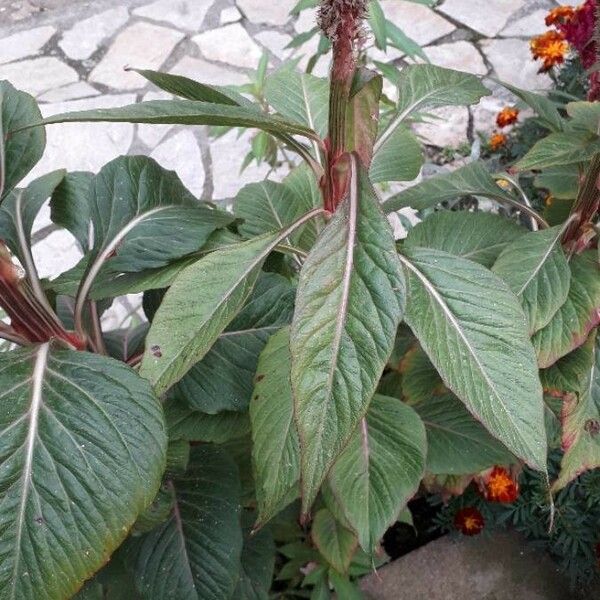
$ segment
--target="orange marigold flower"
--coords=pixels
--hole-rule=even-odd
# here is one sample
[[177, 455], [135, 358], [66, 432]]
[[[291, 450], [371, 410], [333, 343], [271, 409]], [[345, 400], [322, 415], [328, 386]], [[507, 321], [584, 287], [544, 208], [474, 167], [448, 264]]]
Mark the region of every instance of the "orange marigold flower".
[[564, 5], [566, 6], [560, 6], [553, 9], [549, 12], [545, 19], [545, 23], [548, 27], [559, 24], [563, 24], [567, 23], [572, 20], [575, 14], [576, 9], [572, 6]]
[[485, 496], [488, 501], [503, 503], [512, 503], [518, 498], [519, 492], [518, 484], [511, 476], [507, 469], [503, 467], [495, 466], [486, 481]]
[[530, 47], [533, 58], [543, 60], [543, 65], [540, 71], [547, 71], [556, 65], [563, 63], [568, 50], [569, 46], [563, 34], [558, 31], [552, 30], [540, 35], [532, 38], [530, 42]]
[[461, 509], [455, 514], [454, 523], [455, 528], [460, 531], [465, 535], [470, 536], [478, 535], [483, 529], [485, 524], [484, 519], [480, 511], [474, 507], [466, 507]]
[[501, 110], [498, 114], [496, 118], [496, 122], [498, 127], [502, 128], [513, 124], [517, 122], [519, 114], [519, 110], [515, 107], [507, 106]]
[[490, 137], [489, 142], [490, 147], [492, 151], [496, 151], [506, 145], [508, 139], [506, 135], [502, 133], [496, 132]]

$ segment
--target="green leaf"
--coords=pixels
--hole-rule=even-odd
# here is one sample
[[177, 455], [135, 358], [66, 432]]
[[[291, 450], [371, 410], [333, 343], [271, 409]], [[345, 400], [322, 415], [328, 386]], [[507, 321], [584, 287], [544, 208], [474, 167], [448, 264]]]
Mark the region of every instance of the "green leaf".
[[542, 124], [553, 132], [558, 132], [564, 130], [565, 121], [560, 115], [557, 105], [551, 100], [545, 96], [527, 90], [523, 90], [505, 82], [500, 81], [499, 83], [510, 91], [528, 105], [538, 116]]
[[419, 344], [407, 351], [400, 363], [399, 367], [402, 377], [401, 387], [403, 400], [412, 406], [416, 405], [427, 400], [432, 396], [447, 391], [443, 384], [442, 380], [435, 368]]
[[330, 569], [329, 576], [330, 581], [336, 593], [338, 598], [346, 600], [364, 600], [364, 597], [359, 587], [346, 576], [341, 575], [333, 569]]
[[42, 117], [36, 102], [32, 96], [24, 92], [17, 90], [7, 81], [0, 81], [0, 201], [8, 195], [13, 189], [31, 170], [42, 157], [46, 143], [46, 136], [43, 128], [28, 129], [11, 134], [14, 130], [21, 129], [33, 123], [39, 122]]
[[567, 114], [572, 118], [569, 124], [569, 128], [586, 130], [597, 135], [600, 131], [600, 113], [595, 102], [577, 101], [579, 102], [571, 102], [566, 105]]
[[387, 47], [387, 36], [386, 21], [384, 13], [380, 4], [377, 0], [370, 0], [369, 7], [368, 22], [375, 38], [377, 47], [385, 52]]
[[194, 365], [174, 389], [176, 395], [187, 402], [189, 407], [211, 414], [223, 411], [246, 411], [252, 394], [253, 380], [256, 370], [259, 356], [270, 336], [291, 321], [294, 305], [295, 289], [283, 276], [273, 273], [262, 273], [249, 300], [234, 320], [219, 336], [214, 344], [201, 361]]
[[526, 230], [515, 222], [504, 217], [490, 213], [459, 211], [442, 211], [432, 214], [409, 231], [405, 244], [411, 247], [423, 247], [441, 250], [460, 257], [468, 259], [490, 268], [504, 249], [510, 244], [522, 237]]
[[529, 330], [531, 335], [546, 326], [555, 314], [566, 301], [569, 293], [571, 274], [567, 260], [560, 243], [564, 230], [564, 225], [544, 230], [531, 232], [520, 237], [503, 250], [492, 268], [493, 272], [505, 281], [520, 300], [530, 325]]
[[457, 398], [449, 393], [441, 396], [430, 396], [414, 407], [424, 423], [427, 434], [427, 472], [436, 475], [465, 475], [479, 472], [497, 464], [509, 464], [516, 460], [502, 444], [493, 438], [477, 420], [471, 415]]
[[155, 317], [148, 335], [146, 349], [139, 373], [149, 379], [160, 395], [184, 376], [192, 366], [203, 358], [222, 332], [238, 313], [252, 292], [264, 261], [277, 245], [317, 212], [312, 211], [283, 231], [271, 233], [212, 253], [182, 271], [169, 289]]
[[325, 560], [340, 573], [346, 573], [358, 544], [357, 536], [351, 531], [339, 523], [328, 509], [322, 509], [316, 514], [312, 524], [311, 535], [313, 542]]
[[[235, 198], [234, 211], [235, 216], [244, 221], [239, 227], [240, 234], [247, 238], [278, 230], [290, 225], [304, 213], [311, 208], [305, 200], [297, 197], [296, 193], [285, 184], [266, 180], [259, 183], [252, 183], [243, 187]], [[294, 233], [285, 243], [306, 250], [310, 248], [300, 242], [304, 232], [304, 228]], [[304, 227], [310, 227], [310, 222]]]
[[166, 436], [160, 404], [147, 383], [126, 366], [112, 359], [86, 353], [52, 348], [45, 344], [0, 354], [0, 387], [4, 405], [0, 425], [1, 435], [0, 520], [3, 524], [0, 546], [0, 596], [8, 599], [69, 598], [102, 566], [121, 543], [137, 517], [154, 499], [165, 466]]
[[371, 403], [368, 413], [352, 436], [346, 448], [334, 464], [328, 476], [328, 486], [345, 520], [357, 534], [361, 547], [367, 552], [374, 552], [385, 531], [396, 519], [398, 514], [415, 493], [424, 474], [427, 450], [425, 427], [413, 409], [394, 398], [376, 395]]
[[383, 143], [379, 145], [370, 168], [370, 176], [373, 183], [397, 181], [410, 181], [416, 178], [419, 174], [424, 162], [423, 151], [421, 145], [413, 133], [407, 127], [399, 126], [394, 131]]
[[535, 178], [534, 183], [536, 187], [548, 189], [554, 199], [564, 200], [572, 200], [576, 198], [580, 183], [578, 170], [576, 165], [569, 165], [550, 168], [539, 174]]
[[546, 450], [542, 390], [538, 377], [534, 352], [527, 334], [527, 324], [518, 300], [502, 280], [476, 263], [436, 250], [405, 247], [401, 260], [405, 266], [408, 279], [409, 299], [406, 320], [446, 384], [484, 426], [512, 452], [537, 470], [546, 471]]
[[263, 525], [299, 496], [300, 465], [298, 436], [293, 418], [293, 402], [290, 378], [291, 360], [289, 346], [289, 328], [285, 328], [271, 337], [260, 357], [257, 370], [255, 387], [250, 406], [250, 417], [252, 425], [253, 447], [252, 451], [254, 476], [256, 483], [256, 496], [258, 507], [258, 523]]
[[290, 134], [303, 136], [317, 140], [318, 136], [312, 129], [276, 116], [270, 116], [245, 106], [233, 106], [182, 99], [148, 101], [121, 107], [105, 109], [98, 109], [59, 114], [42, 120], [39, 124], [50, 124], [68, 122], [123, 122], [157, 124], [205, 125], [256, 128], [278, 135]]
[[348, 196], [339, 207], [317, 242], [301, 271], [291, 335], [292, 375], [296, 420], [301, 442], [303, 511], [308, 511], [328, 470], [347, 442], [366, 411], [387, 360], [392, 352], [396, 330], [402, 315], [405, 301], [403, 273], [397, 258], [392, 231], [380, 208], [378, 200], [363, 168], [358, 166], [356, 156], [352, 155], [351, 182]]
[[600, 152], [600, 140], [598, 136], [586, 131], [570, 131], [568, 132], [552, 133], [546, 137], [536, 142], [523, 158], [516, 163], [515, 168], [522, 171], [531, 170], [538, 170], [584, 162]]
[[350, 152], [356, 152], [364, 166], [369, 167], [372, 161], [374, 144], [378, 133], [379, 115], [379, 108], [382, 92], [383, 79], [377, 72], [360, 66], [355, 72], [350, 93], [350, 97], [346, 107], [346, 114], [345, 151]]
[[391, 46], [395, 47], [408, 56], [412, 58], [418, 57], [429, 63], [427, 56], [419, 44], [391, 21], [386, 19], [386, 32]]
[[583, 254], [573, 256], [570, 261], [571, 276], [569, 293], [566, 300], [547, 325], [533, 336], [532, 341], [537, 354], [540, 368], [546, 368], [585, 342], [589, 334], [600, 322], [600, 266], [598, 262], [597, 254], [593, 251], [588, 251]]
[[264, 529], [257, 533], [252, 533], [250, 527], [245, 530], [243, 549], [241, 556], [241, 567], [239, 579], [232, 600], [268, 600], [273, 576], [276, 550], [272, 534], [268, 529]]
[[307, 127], [316, 132], [321, 138], [327, 134], [327, 127], [329, 108], [329, 86], [327, 80], [305, 73], [298, 72], [288, 67], [283, 67], [267, 78], [264, 91], [266, 100], [279, 114], [293, 122]]
[[255, 105], [240, 94], [225, 87], [207, 85], [184, 76], [144, 69], [129, 69], [138, 73], [161, 89], [177, 96], [190, 100], [234, 106], [239, 106], [254, 107], [256, 111], [260, 111], [260, 107]]
[[250, 431], [250, 422], [247, 413], [223, 411], [215, 415], [211, 415], [190, 408], [187, 403], [177, 398], [171, 398], [166, 401], [164, 408], [170, 440], [182, 439], [190, 441], [222, 444], [231, 440], [245, 437]]
[[93, 180], [90, 187], [90, 213], [94, 228], [94, 242], [92, 256], [97, 256], [112, 248], [114, 254], [106, 262], [106, 268], [115, 271], [133, 272], [165, 266], [171, 261], [197, 250], [203, 245], [213, 231], [232, 222], [233, 217], [226, 212], [214, 209], [196, 200], [183, 185], [175, 173], [164, 169], [152, 159], [144, 156], [121, 156], [106, 164]]
[[174, 501], [174, 508], [169, 519], [153, 531], [136, 540], [132, 540], [130, 551], [132, 555], [137, 584], [143, 598], [154, 600], [177, 598], [193, 600], [221, 600], [231, 598], [238, 579], [243, 540], [240, 522], [240, 483], [236, 465], [222, 449], [208, 445], [192, 447], [189, 469], [185, 475], [174, 478], [169, 485]]
[[390, 197], [383, 203], [384, 211], [388, 213], [396, 211], [406, 207], [411, 207], [416, 210], [423, 210], [444, 202], [449, 202], [468, 195], [482, 196], [501, 201], [507, 199], [514, 202], [513, 196], [508, 192], [503, 190], [494, 180], [482, 162], [474, 162], [448, 173], [427, 179], [418, 184]]
[[577, 350], [577, 354], [584, 354], [588, 366], [586, 374], [580, 381], [579, 389], [577, 394], [567, 394], [564, 399], [561, 418], [563, 427], [562, 442], [563, 455], [559, 477], [553, 484], [553, 491], [560, 490], [584, 471], [600, 468], [600, 337], [593, 333], [584, 347]]
[[398, 83], [399, 97], [397, 110], [390, 123], [380, 137], [375, 147], [375, 154], [384, 145], [395, 130], [401, 124], [412, 114], [417, 111], [421, 112], [445, 106], [458, 106], [475, 104], [484, 96], [489, 95], [490, 91], [482, 84], [479, 77], [469, 74], [428, 64], [407, 66], [401, 71]]
[[18, 258], [23, 266], [30, 267], [31, 257], [31, 237], [34, 221], [44, 203], [50, 196], [65, 176], [65, 170], [57, 170], [40, 177], [31, 182], [24, 190], [19, 189], [15, 190], [7, 196], [0, 206], [0, 237]]
[[77, 240], [85, 252], [89, 247], [89, 231], [91, 219], [89, 199], [89, 189], [94, 175], [89, 172], [72, 172], [66, 174], [64, 178], [56, 188], [53, 193], [50, 201], [51, 215], [52, 222], [68, 230]]

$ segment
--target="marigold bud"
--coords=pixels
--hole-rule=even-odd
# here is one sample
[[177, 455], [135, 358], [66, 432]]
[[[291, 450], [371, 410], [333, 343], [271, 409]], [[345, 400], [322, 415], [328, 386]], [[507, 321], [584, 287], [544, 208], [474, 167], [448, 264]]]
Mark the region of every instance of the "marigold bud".
[[482, 514], [476, 507], [465, 507], [456, 512], [454, 519], [454, 524], [455, 528], [463, 533], [463, 535], [471, 536], [478, 535], [484, 528], [485, 522]]
[[506, 145], [508, 139], [506, 135], [502, 133], [496, 132], [490, 137], [489, 142], [490, 149], [493, 151], [497, 151]]
[[502, 128], [516, 123], [518, 119], [519, 114], [519, 110], [515, 107], [507, 106], [501, 110], [498, 114], [496, 118], [496, 122], [498, 127]]

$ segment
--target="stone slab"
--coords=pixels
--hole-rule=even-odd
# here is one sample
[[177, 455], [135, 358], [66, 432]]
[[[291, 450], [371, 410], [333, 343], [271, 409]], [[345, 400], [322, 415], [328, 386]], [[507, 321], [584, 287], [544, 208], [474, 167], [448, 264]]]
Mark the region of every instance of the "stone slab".
[[386, 18], [403, 30], [408, 36], [422, 46], [426, 45], [454, 31], [456, 27], [446, 19], [429, 8], [420, 4], [403, 0], [382, 0], [381, 5]]
[[168, 23], [178, 28], [191, 31], [195, 31], [199, 30], [203, 23], [205, 17], [214, 0], [157, 0], [157, 1], [147, 5], [138, 8], [133, 11], [134, 15], [144, 17], [153, 20]]
[[185, 129], [168, 138], [149, 155], [165, 168], [176, 172], [186, 187], [198, 198], [202, 196], [204, 179], [204, 171], [201, 152], [195, 137], [190, 129]]
[[[137, 134], [139, 138], [148, 148], [153, 149], [158, 145], [169, 132], [173, 129], [174, 125], [168, 124], [137, 124]], [[155, 92], [153, 91], [143, 95], [142, 101], [163, 100], [172, 98], [172, 95], [166, 92], [160, 91]]]
[[217, 65], [215, 65], [204, 60], [185, 56], [170, 70], [171, 73], [184, 76], [211, 85], [239, 85], [248, 82], [248, 78], [245, 74]]
[[60, 47], [69, 58], [76, 60], [88, 59], [99, 47], [102, 41], [111, 36], [128, 21], [129, 13], [125, 7], [118, 7], [100, 13], [78, 22], [72, 27], [65, 31], [59, 43]]
[[0, 64], [6, 63], [37, 54], [40, 50], [50, 39], [57, 30], [52, 26], [42, 26], [16, 33], [0, 39]]
[[[26, 183], [39, 176], [56, 169], [65, 168], [70, 171], [81, 170], [96, 172], [107, 162], [122, 154], [127, 154], [133, 139], [134, 125], [126, 123], [63, 123], [46, 126], [47, 142], [44, 156], [25, 180]], [[136, 99], [134, 94], [112, 95], [105, 95], [94, 98], [41, 105], [40, 108], [44, 117], [64, 112], [102, 108], [110, 108], [134, 103]]]
[[33, 59], [29, 59], [0, 66], [0, 80], [6, 79], [13, 84], [16, 88], [37, 96], [55, 88], [61, 87], [78, 81], [79, 77], [77, 73], [73, 68], [54, 57], [40, 57]]
[[424, 51], [432, 64], [444, 67], [479, 75], [483, 75], [487, 74], [488, 69], [481, 54], [473, 44], [465, 41], [459, 41], [450, 43], [424, 47]]
[[231, 7], [226, 7], [221, 11], [219, 19], [219, 24], [224, 25], [236, 22], [242, 19], [242, 16], [238, 9], [234, 6], [229, 6]]
[[539, 9], [515, 21], [511, 21], [500, 33], [501, 36], [506, 37], [524, 37], [528, 38], [545, 33], [548, 29], [545, 23], [545, 18], [548, 13], [548, 9]]
[[198, 47], [202, 55], [206, 59], [225, 63], [251, 69], [256, 69], [263, 52], [246, 31], [241, 24], [235, 23], [196, 35], [193, 40]]
[[118, 90], [131, 90], [146, 86], [146, 80], [138, 74], [124, 71], [125, 66], [157, 70], [161, 67], [173, 50], [176, 45], [185, 35], [181, 32], [153, 24], [140, 22], [129, 26], [118, 35], [99, 64], [90, 73], [89, 80], [106, 85]]
[[237, 0], [237, 6], [246, 17], [254, 23], [264, 23], [272, 25], [283, 25], [287, 23], [290, 18], [290, 12], [297, 3], [296, 0], [278, 0], [275, 2], [270, 2], [266, 3], [265, 0]]
[[450, 147], [455, 148], [467, 141], [467, 131], [469, 120], [469, 115], [467, 107], [451, 107], [444, 107], [428, 111], [429, 116], [426, 122], [416, 123], [413, 127], [414, 131], [421, 139], [425, 144], [441, 147]]
[[446, 0], [438, 9], [456, 21], [477, 32], [490, 38], [497, 35], [511, 19], [511, 16], [524, 6], [526, 0]]
[[46, 102], [51, 103], [96, 96], [100, 94], [99, 91], [87, 83], [82, 81], [81, 81], [61, 87], [53, 89], [39, 96], [38, 99], [41, 102]]
[[500, 80], [510, 83], [518, 87], [529, 90], [546, 89], [551, 86], [551, 79], [547, 74], [538, 74], [539, 64], [532, 60], [528, 42], [524, 40], [513, 38], [485, 40], [480, 43], [481, 49]]
[[291, 50], [286, 50], [286, 46], [292, 41], [292, 37], [286, 34], [283, 34], [276, 31], [263, 31], [254, 35], [254, 39], [264, 46], [273, 55], [281, 59], [285, 58], [291, 54]]
[[361, 586], [368, 600], [577, 600], [581, 598], [577, 590], [570, 590], [566, 577], [559, 574], [555, 565], [548, 556], [535, 549], [516, 534], [495, 533], [491, 536], [483, 537], [454, 539], [447, 536], [429, 544], [397, 560], [364, 579]]

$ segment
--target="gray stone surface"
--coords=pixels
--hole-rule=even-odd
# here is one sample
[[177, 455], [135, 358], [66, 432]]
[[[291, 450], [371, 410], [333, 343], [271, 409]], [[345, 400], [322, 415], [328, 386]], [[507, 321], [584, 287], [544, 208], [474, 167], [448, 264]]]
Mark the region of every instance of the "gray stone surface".
[[274, 25], [283, 25], [288, 21], [290, 12], [297, 2], [296, 0], [278, 0], [274, 2], [265, 3], [265, 0], [237, 0], [237, 6], [248, 19], [255, 23], [264, 23]]
[[130, 90], [145, 86], [145, 79], [136, 73], [124, 71], [125, 66], [158, 70], [161, 67], [177, 43], [183, 38], [184, 34], [176, 30], [153, 24], [140, 22], [129, 26], [118, 35], [105, 56], [90, 74], [89, 81], [103, 84], [119, 90]]
[[426, 143], [434, 146], [443, 147], [456, 147], [465, 142], [469, 120], [469, 113], [467, 107], [443, 107], [427, 112], [431, 116], [427, 118], [426, 122], [414, 124], [413, 128], [416, 134]]
[[43, 26], [19, 32], [0, 40], [0, 64], [6, 63], [37, 54], [40, 50], [50, 39], [56, 31], [55, 27], [51, 26]]
[[58, 45], [68, 57], [77, 60], [81, 60], [89, 58], [99, 47], [102, 41], [113, 34], [129, 20], [129, 13], [125, 7], [118, 7], [100, 13], [76, 23], [69, 29], [65, 31]]
[[549, 557], [535, 550], [515, 534], [495, 534], [489, 537], [463, 538], [459, 540], [444, 537], [405, 556], [364, 579], [361, 586], [368, 600], [577, 600], [583, 597], [575, 590], [570, 590], [565, 576], [560, 575]]
[[0, 65], [0, 80], [7, 79], [17, 88], [36, 96], [55, 88], [60, 87], [78, 81], [79, 77], [75, 70], [55, 57], [46, 56]]
[[548, 13], [548, 9], [539, 9], [523, 17], [508, 23], [508, 24], [500, 33], [501, 36], [506, 37], [523, 37], [527, 38], [544, 33], [548, 29], [545, 23], [545, 18]]
[[465, 25], [469, 28], [488, 37], [493, 37], [499, 33], [509, 20], [511, 16], [525, 4], [525, 0], [446, 0], [440, 7], [441, 12]]
[[203, 57], [207, 59], [247, 68], [256, 68], [262, 54], [261, 50], [242, 26], [238, 23], [234, 23], [199, 34], [192, 39], [198, 47]]
[[426, 54], [432, 64], [480, 75], [485, 75], [488, 71], [481, 54], [473, 44], [465, 41], [458, 41], [424, 48]]
[[202, 24], [209, 8], [213, 4], [213, 0], [157, 0], [157, 1], [134, 10], [133, 14], [154, 20], [171, 24], [178, 28], [191, 31], [197, 31]]
[[205, 83], [211, 85], [239, 85], [248, 82], [248, 77], [244, 74], [206, 61], [201, 59], [184, 56], [170, 71], [171, 73], [184, 76], [196, 80], [200, 80]]
[[496, 75], [500, 80], [505, 81], [521, 88], [533, 90], [550, 88], [551, 81], [548, 75], [538, 73], [539, 65], [531, 59], [528, 41], [512, 38], [504, 39], [484, 40], [481, 44], [482, 51], [493, 68]]
[[41, 102], [47, 102], [51, 103], [56, 102], [61, 102], [69, 100], [95, 96], [99, 95], [100, 91], [83, 81], [69, 84], [62, 87], [54, 88], [40, 95], [37, 99]]

